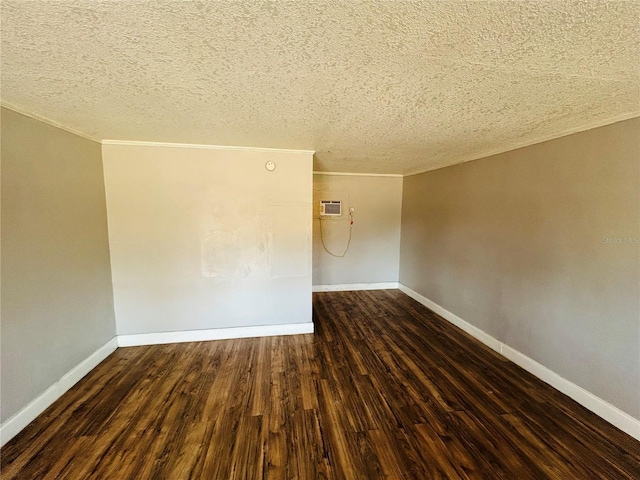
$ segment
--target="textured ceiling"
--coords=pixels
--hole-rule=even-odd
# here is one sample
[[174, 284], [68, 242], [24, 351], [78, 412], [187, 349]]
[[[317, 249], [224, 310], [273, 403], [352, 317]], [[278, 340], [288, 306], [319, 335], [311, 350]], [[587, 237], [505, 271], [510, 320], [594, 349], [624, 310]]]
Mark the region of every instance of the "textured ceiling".
[[2, 0], [1, 101], [19, 110], [39, 115], [96, 138], [147, 141], [306, 149], [316, 150], [315, 170], [356, 172], [407, 173], [451, 164], [640, 114], [640, 2], [500, 1], [254, 1], [54, 1]]

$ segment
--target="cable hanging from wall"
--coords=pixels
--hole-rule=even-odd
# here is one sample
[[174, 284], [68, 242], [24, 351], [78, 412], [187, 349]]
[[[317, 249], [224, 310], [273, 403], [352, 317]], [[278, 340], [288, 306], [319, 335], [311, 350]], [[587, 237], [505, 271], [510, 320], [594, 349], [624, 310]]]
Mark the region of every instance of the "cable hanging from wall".
[[345, 249], [342, 254], [336, 254], [330, 251], [327, 247], [325, 243], [324, 235], [323, 222], [324, 217], [322, 214], [319, 218], [320, 226], [321, 242], [324, 249], [328, 254], [334, 257], [339, 258], [343, 258], [349, 250], [352, 236], [353, 223], [354, 223], [353, 219], [354, 213], [353, 209], [350, 209], [349, 216], [349, 234], [347, 244]]

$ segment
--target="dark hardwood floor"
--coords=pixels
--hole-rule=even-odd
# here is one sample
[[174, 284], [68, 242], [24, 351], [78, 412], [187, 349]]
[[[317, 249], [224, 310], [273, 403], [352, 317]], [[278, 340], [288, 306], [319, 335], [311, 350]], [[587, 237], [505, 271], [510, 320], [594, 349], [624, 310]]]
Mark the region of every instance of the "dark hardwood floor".
[[314, 293], [315, 335], [263, 338], [125, 348], [116, 351], [1, 450], [2, 479], [231, 479], [287, 478], [306, 479], [435, 479], [446, 478], [513, 479], [640, 479], [640, 443], [487, 348], [398, 291], [386, 291]]

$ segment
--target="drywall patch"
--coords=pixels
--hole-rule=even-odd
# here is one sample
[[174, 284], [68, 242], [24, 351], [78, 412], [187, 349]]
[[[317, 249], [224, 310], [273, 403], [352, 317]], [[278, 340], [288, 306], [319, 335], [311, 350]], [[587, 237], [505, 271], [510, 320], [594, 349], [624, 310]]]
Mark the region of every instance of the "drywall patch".
[[242, 232], [231, 230], [211, 230], [203, 233], [200, 240], [201, 246], [201, 264], [202, 276], [206, 278], [233, 278], [266, 277], [270, 273], [272, 235], [267, 232]]
[[205, 207], [205, 214], [202, 222], [200, 240], [202, 276], [206, 278], [268, 278], [271, 271], [271, 255], [273, 235], [269, 231], [269, 214], [266, 207], [255, 202], [248, 202], [235, 196], [226, 187], [210, 193], [210, 197]]

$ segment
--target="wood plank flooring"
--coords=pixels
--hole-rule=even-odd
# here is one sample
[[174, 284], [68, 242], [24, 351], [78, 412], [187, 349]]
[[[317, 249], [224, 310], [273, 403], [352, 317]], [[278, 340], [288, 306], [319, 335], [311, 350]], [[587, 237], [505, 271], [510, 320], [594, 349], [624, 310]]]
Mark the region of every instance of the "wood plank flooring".
[[125, 348], [114, 353], [2, 449], [1, 456], [2, 479], [270, 479], [565, 479], [640, 479], [640, 444], [534, 377], [510, 363], [397, 290], [361, 292], [314, 293], [315, 335], [263, 338]]

